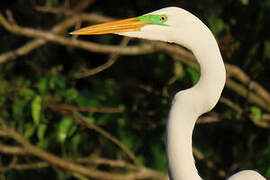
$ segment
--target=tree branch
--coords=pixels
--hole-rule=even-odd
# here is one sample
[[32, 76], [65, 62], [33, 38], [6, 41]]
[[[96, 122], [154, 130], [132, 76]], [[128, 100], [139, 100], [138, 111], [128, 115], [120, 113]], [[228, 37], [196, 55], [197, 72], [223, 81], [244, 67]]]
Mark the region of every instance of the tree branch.
[[53, 104], [47, 103], [47, 106], [51, 109], [55, 111], [55, 110], [58, 111], [72, 111], [89, 112], [106, 113], [123, 113], [123, 110], [119, 108], [105, 108], [89, 107], [80, 107], [64, 104]]
[[[19, 155], [23, 155], [28, 154], [27, 150], [26, 152], [25, 149], [17, 146], [9, 146], [2, 144], [0, 144], [0, 152], [6, 154], [10, 154], [15, 155], [13, 154]], [[1, 134], [0, 136], [1, 138]]]
[[86, 41], [69, 38], [64, 37], [48, 31], [44, 31], [32, 29], [30, 28], [20, 27], [16, 25], [12, 25], [8, 23], [1, 13], [0, 14], [0, 23], [9, 31], [15, 34], [26, 36], [32, 38], [42, 38], [48, 41], [55, 42], [56, 42], [62, 45], [67, 46], [76, 47], [87, 50], [91, 52], [108, 53], [116, 53], [124, 55], [130, 55], [147, 54], [153, 52], [154, 52], [154, 50], [153, 46], [149, 45], [145, 45], [129, 47], [124, 47], [105, 45], [100, 45], [96, 43], [88, 42]]
[[241, 96], [245, 98], [249, 97], [248, 98], [248, 101], [252, 103], [254, 103], [260, 106], [265, 109], [265, 110], [270, 111], [270, 103], [266, 101], [260, 97], [258, 95], [248, 91], [245, 87], [241, 85], [230, 79], [227, 79], [226, 82], [226, 87], [227, 87], [233, 90], [239, 94]]
[[[111, 53], [108, 61], [105, 63], [95, 68], [87, 70], [85, 69], [84, 68], [82, 73], [78, 73], [73, 76], [76, 78], [83, 78], [94, 75], [109, 68], [110, 67], [115, 63], [119, 56], [119, 54], [117, 53]], [[130, 39], [126, 37], [125, 36], [120, 44], [120, 47], [124, 47], [127, 46], [128, 43]]]
[[108, 180], [124, 180], [147, 179], [152, 178], [157, 179], [164, 180], [168, 177], [151, 169], [139, 166], [137, 171], [126, 174], [112, 173], [102, 171], [95, 169], [90, 169], [72, 162], [61, 158], [57, 156], [47, 152], [39, 149], [23, 138], [22, 136], [12, 129], [7, 127], [4, 121], [0, 117], [0, 121], [2, 125], [1, 129], [5, 131], [10, 135], [7, 135], [18, 143], [22, 145], [22, 148], [14, 147], [10, 147], [10, 146], [0, 149], [10, 154], [14, 153], [15, 154], [26, 154], [30, 155], [35, 156], [41, 159], [55, 167], [58, 167], [66, 171], [78, 173], [84, 176], [97, 179]]
[[[184, 49], [180, 47], [173, 45], [173, 46], [163, 43], [156, 43], [144, 45], [137, 46], [125, 47], [105, 45], [101, 45], [96, 43], [86, 42], [86, 41], [69, 38], [57, 35], [51, 32], [47, 32], [33, 29], [20, 27], [16, 25], [12, 25], [8, 23], [5, 19], [1, 13], [0, 15], [0, 23], [9, 31], [13, 33], [23, 35], [28, 37], [37, 38], [42, 38], [48, 41], [52, 41], [63, 45], [76, 47], [87, 50], [92, 52], [107, 53], [117, 53], [123, 55], [132, 55], [145, 54], [152, 53], [158, 51], [164, 51], [168, 53], [175, 59], [188, 64], [191, 65], [195, 63], [195, 58], [191, 53]], [[251, 84], [256, 94], [249, 92], [249, 102], [257, 104], [266, 110], [270, 112], [270, 94], [257, 83], [253, 81]], [[246, 85], [249, 80], [248, 76], [235, 66], [226, 64], [226, 68], [229, 76], [237, 79]], [[228, 79], [226, 86], [230, 88], [234, 91], [246, 98], [246, 88]]]
[[88, 123], [87, 119], [79, 113], [74, 111], [74, 116], [77, 122], [86, 127], [90, 129], [92, 129], [99, 133], [105, 137], [110, 140], [126, 153], [129, 157], [131, 159], [132, 159], [137, 166], [140, 166], [140, 163], [138, 162], [136, 157], [133, 152], [132, 152], [122, 143], [116, 138], [112, 135], [106, 131], [94, 124]]

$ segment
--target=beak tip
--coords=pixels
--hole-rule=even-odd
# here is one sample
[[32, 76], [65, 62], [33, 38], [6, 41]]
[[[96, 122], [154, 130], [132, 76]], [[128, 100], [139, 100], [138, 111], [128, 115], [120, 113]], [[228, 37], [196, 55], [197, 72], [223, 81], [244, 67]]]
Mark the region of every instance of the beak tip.
[[75, 35], [75, 31], [71, 31], [73, 32], [69, 32], [70, 35]]

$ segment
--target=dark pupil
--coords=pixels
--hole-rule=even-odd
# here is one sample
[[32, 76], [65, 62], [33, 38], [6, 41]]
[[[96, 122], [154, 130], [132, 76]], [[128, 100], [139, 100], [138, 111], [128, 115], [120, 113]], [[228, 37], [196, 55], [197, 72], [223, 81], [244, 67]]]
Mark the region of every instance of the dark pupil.
[[163, 15], [161, 18], [161, 21], [165, 21], [166, 19]]

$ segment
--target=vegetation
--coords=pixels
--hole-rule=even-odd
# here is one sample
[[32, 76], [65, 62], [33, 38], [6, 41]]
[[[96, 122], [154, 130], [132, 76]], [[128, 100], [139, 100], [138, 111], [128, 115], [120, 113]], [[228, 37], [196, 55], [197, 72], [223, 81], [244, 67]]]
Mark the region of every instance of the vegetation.
[[193, 55], [186, 49], [176, 45], [122, 37], [115, 35], [106, 35], [87, 37], [72, 37], [67, 33], [83, 26], [123, 18], [137, 16], [163, 7], [172, 6], [182, 7], [194, 13], [207, 24], [214, 33], [219, 43], [226, 66], [228, 76], [221, 100], [213, 111], [201, 117], [196, 126], [193, 139], [194, 153], [200, 174], [205, 179], [222, 179], [241, 169], [255, 169], [269, 179], [270, 175], [270, 60], [270, 33], [269, 29], [270, 1], [237, 0], [219, 1], [210, 0], [202, 1], [187, 0], [169, 1], [154, 0], [148, 1], [105, 1], [83, 0], [79, 1], [63, 0], [42, 0], [22, 1], [1, 1], [0, 22], [0, 172], [0, 180], [31, 179], [57, 179], [62, 180], [83, 179], [167, 179], [167, 172], [165, 150], [165, 128], [170, 104], [175, 93], [196, 83], [199, 77], [199, 68]]

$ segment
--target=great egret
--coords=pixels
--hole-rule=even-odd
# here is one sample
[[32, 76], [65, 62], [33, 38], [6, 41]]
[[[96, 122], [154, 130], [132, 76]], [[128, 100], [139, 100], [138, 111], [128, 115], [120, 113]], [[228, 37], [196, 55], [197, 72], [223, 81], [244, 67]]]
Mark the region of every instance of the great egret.
[[[175, 96], [171, 107], [167, 124], [167, 154], [170, 178], [176, 180], [201, 180], [196, 168], [192, 151], [192, 134], [196, 120], [201, 115], [209, 111], [215, 106], [219, 99], [225, 83], [226, 77], [226, 73], [223, 61], [219, 49], [218, 45], [213, 35], [206, 25], [195, 16], [183, 9], [175, 7], [167, 7], [135, 18], [131, 18], [97, 25], [89, 26], [72, 32], [73, 35], [84, 35], [105, 34], [112, 33], [126, 36], [177, 43], [190, 49], [196, 57], [200, 65], [200, 71], [201, 75], [198, 83], [190, 89], [178, 92]], [[238, 173], [229, 178], [229, 180], [265, 180], [265, 178], [255, 171], [250, 170], [246, 170]]]

